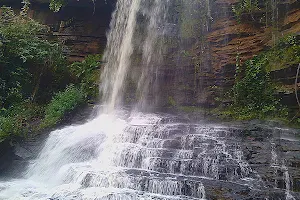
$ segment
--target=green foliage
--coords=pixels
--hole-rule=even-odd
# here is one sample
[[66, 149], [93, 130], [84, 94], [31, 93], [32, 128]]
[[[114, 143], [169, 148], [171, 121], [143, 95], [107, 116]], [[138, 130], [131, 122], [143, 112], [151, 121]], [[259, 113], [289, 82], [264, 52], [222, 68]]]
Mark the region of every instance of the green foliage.
[[260, 9], [258, 5], [258, 0], [239, 0], [239, 2], [235, 5], [232, 7], [232, 11], [233, 11], [238, 21], [240, 21], [243, 14], [251, 14], [256, 11], [260, 10]]
[[93, 99], [98, 96], [99, 92], [98, 85], [99, 85], [100, 71], [99, 69], [100, 63], [102, 56], [100, 55], [89, 55], [81, 62], [75, 62], [69, 66], [69, 69], [73, 76], [77, 77], [79, 84], [81, 89], [84, 94], [85, 98], [89, 99]]
[[20, 131], [22, 130], [19, 124], [15, 121], [13, 117], [6, 117], [0, 116], [0, 143], [9, 138], [13, 137], [20, 136], [22, 132]]
[[205, 115], [209, 113], [210, 111], [206, 108], [194, 106], [181, 106], [177, 107], [178, 110], [182, 112], [189, 113], [194, 113], [200, 115]]
[[[54, 12], [59, 12], [62, 8], [66, 6], [68, 2], [68, 0], [50, 0], [49, 8]], [[95, 10], [95, 1], [97, 0], [91, 0], [94, 4], [94, 12]]]
[[289, 67], [296, 64], [300, 63], [300, 36], [294, 35], [287, 35], [279, 40], [275, 46], [275, 47], [266, 52], [265, 55], [268, 59], [268, 61], [266, 64], [266, 68], [268, 71], [272, 71], [281, 69]]
[[50, 0], [49, 8], [54, 12], [59, 12], [61, 9], [62, 8], [67, 4], [67, 1], [65, 0]]
[[286, 35], [285, 37], [280, 38], [278, 42], [277, 43], [277, 47], [282, 48], [291, 46], [295, 46], [300, 45], [300, 37], [299, 35], [295, 35], [291, 34], [290, 35]]
[[0, 15], [0, 32], [3, 42], [2, 48], [2, 53], [11, 54], [9, 55], [14, 56], [20, 58], [24, 63], [28, 61], [33, 61], [37, 62], [41, 64], [51, 64], [55, 63], [58, 59], [62, 57], [58, 43], [52, 43], [46, 40], [41, 38], [41, 35], [45, 35], [49, 34], [48, 27], [39, 23], [28, 17], [23, 13], [23, 15], [15, 15], [11, 9], [6, 7], [1, 7], [2, 15]]
[[63, 119], [66, 114], [73, 110], [77, 107], [82, 104], [84, 100], [84, 96], [81, 90], [77, 88], [73, 85], [69, 85], [63, 92], [58, 92], [53, 98], [50, 103], [46, 108], [45, 113], [45, 117], [41, 125], [41, 128], [45, 128], [50, 127], [58, 123]]
[[263, 118], [270, 116], [285, 115], [286, 111], [280, 105], [279, 100], [274, 96], [275, 88], [270, 80], [269, 74], [266, 70], [265, 67], [268, 61], [268, 56], [262, 55], [247, 61], [244, 65], [244, 72], [237, 72], [236, 82], [233, 88], [234, 96], [234, 102], [232, 111], [236, 113], [238, 117], [242, 119]]
[[237, 56], [236, 73], [235, 78], [236, 78], [232, 96], [234, 100], [233, 105], [221, 114], [225, 117], [231, 117], [239, 119], [250, 119], [257, 118], [262, 119], [271, 117], [272, 118], [287, 118], [289, 114], [287, 109], [280, 104], [280, 100], [275, 95], [276, 91], [275, 84], [271, 82], [269, 75], [270, 71], [276, 70], [288, 67], [292, 65], [300, 63], [300, 43], [299, 36], [293, 35], [289, 35], [279, 40], [275, 46], [241, 65], [239, 55]]
[[[282, 121], [288, 121], [288, 119], [294, 118], [292, 113], [285, 107], [280, 104], [280, 100], [276, 95], [278, 88], [270, 79], [269, 75], [271, 71], [288, 67], [300, 63], [300, 37], [296, 35], [288, 35], [288, 36], [281, 38], [274, 47], [247, 61], [242, 65], [240, 61], [239, 55], [237, 55], [236, 62], [235, 84], [231, 92], [228, 93], [230, 97], [234, 102], [230, 106], [225, 109], [219, 108], [214, 110], [215, 114], [222, 118], [233, 118], [242, 120], [251, 119], [279, 119]], [[221, 98], [225, 98], [225, 94], [224, 96]]]
[[[0, 20], [0, 142], [4, 140], [14, 140], [17, 138], [22, 138], [37, 132], [40, 127], [40, 124], [45, 115], [44, 110], [44, 104], [51, 100], [53, 94], [63, 88], [69, 83], [71, 79], [66, 77], [70, 76], [66, 63], [66, 59], [63, 55], [61, 45], [56, 42], [47, 40], [51, 34], [48, 27], [37, 22], [27, 16], [29, 5], [28, 0], [23, 0], [24, 5], [19, 15], [15, 14], [11, 8], [7, 7], [1, 7]], [[56, 100], [52, 100], [46, 113], [46, 119], [42, 121], [49, 124], [43, 123], [48, 126], [53, 125], [61, 119], [59, 114], [68, 112], [75, 107], [82, 98], [81, 92], [72, 85], [66, 91], [55, 96]], [[54, 110], [60, 103], [60, 106], [56, 112]], [[44, 90], [38, 90], [40, 86]], [[52, 112], [48, 110], [52, 107]]]
[[272, 97], [273, 91], [270, 85], [269, 77], [264, 67], [265, 61], [265, 57], [261, 58], [255, 58], [248, 61], [245, 65], [246, 69], [245, 70], [245, 76], [236, 82], [234, 87], [235, 99], [235, 103], [242, 106], [246, 106], [257, 107], [259, 110], [264, 101], [268, 103], [273, 101]]
[[5, 140], [9, 139], [12, 140], [19, 137], [20, 138], [28, 136], [28, 135], [36, 129], [36, 123], [32, 122], [37, 120], [43, 116], [43, 107], [40, 106], [36, 104], [33, 104], [29, 102], [24, 102], [26, 103], [22, 103], [11, 106], [8, 110], [3, 108], [0, 113], [0, 143]]
[[[91, 99], [97, 96], [98, 92], [99, 70], [98, 70], [101, 58], [99, 55], [89, 56], [82, 62], [77, 62], [67, 67], [66, 60], [62, 52], [62, 48], [59, 43], [47, 40], [51, 34], [48, 27], [37, 22], [27, 16], [29, 5], [28, 0], [24, 0], [24, 5], [19, 15], [15, 14], [11, 8], [7, 7], [2, 7], [0, 17], [0, 143], [4, 140], [13, 140], [17, 138], [22, 138], [37, 132], [42, 129], [51, 127], [62, 121], [66, 114], [70, 112], [82, 103], [86, 98]], [[70, 85], [62, 92], [56, 92], [73, 82], [78, 86]], [[50, 104], [44, 110], [44, 105], [51, 100]], [[56, 94], [53, 98], [54, 92]]]
[[34, 98], [38, 92], [38, 85], [39, 87], [41, 77], [45, 71], [55, 74], [59, 67], [65, 60], [61, 47], [58, 43], [48, 41], [46, 38], [42, 38], [41, 35], [49, 35], [48, 27], [38, 23], [27, 16], [28, 5], [26, 1], [20, 15], [16, 15], [11, 8], [5, 7], [1, 7], [0, 24], [0, 72], [0, 107], [4, 107], [8, 108], [11, 104], [19, 103], [23, 100], [29, 98]]

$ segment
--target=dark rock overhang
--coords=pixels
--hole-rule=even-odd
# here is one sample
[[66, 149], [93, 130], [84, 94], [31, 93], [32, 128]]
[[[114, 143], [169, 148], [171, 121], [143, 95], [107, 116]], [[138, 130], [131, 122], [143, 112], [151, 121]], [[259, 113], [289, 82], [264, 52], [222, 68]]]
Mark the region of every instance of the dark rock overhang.
[[[67, 4], [66, 7], [86, 7], [95, 9], [100, 8], [104, 6], [114, 6], [117, 0], [67, 0]], [[14, 5], [15, 7], [16, 5], [21, 6], [23, 0], [0, 0], [0, 6], [5, 5], [10, 6]], [[31, 3], [35, 5], [35, 4], [39, 4], [39, 5], [44, 7], [49, 5], [50, 0], [30, 0]]]

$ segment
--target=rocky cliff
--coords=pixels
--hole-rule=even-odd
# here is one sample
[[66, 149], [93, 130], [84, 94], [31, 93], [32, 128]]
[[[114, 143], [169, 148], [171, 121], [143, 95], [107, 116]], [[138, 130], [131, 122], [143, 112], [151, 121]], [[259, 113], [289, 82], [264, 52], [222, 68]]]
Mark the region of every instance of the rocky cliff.
[[[238, 4], [239, 0], [218, 0], [214, 1], [200, 1], [200, 8], [195, 11], [199, 13], [204, 9], [209, 9], [197, 17], [199, 22], [192, 25], [199, 27], [195, 34], [185, 37], [180, 37], [181, 43], [176, 46], [177, 50], [173, 51], [166, 56], [168, 61], [162, 71], [163, 77], [163, 87], [168, 88], [161, 93], [167, 103], [171, 98], [173, 105], [184, 106], [196, 106], [213, 107], [217, 106], [216, 98], [220, 97], [233, 86], [237, 59], [242, 63], [251, 58], [270, 48], [281, 38], [290, 34], [299, 34], [300, 28], [300, 2], [295, 0], [287, 0], [277, 1], [276, 5], [265, 1], [258, 1], [258, 8], [248, 13], [244, 13], [238, 18], [234, 13], [232, 8]], [[294, 89], [294, 83], [298, 64], [294, 64], [279, 68], [270, 69], [271, 76], [275, 82], [281, 85], [284, 90], [278, 92], [282, 99], [283, 103], [291, 107], [297, 107]], [[203, 23], [203, 18], [207, 19]], [[186, 23], [183, 19], [182, 23]]]
[[[31, 1], [29, 16], [49, 26], [53, 32], [54, 36], [59, 40], [63, 42], [66, 46], [65, 52], [70, 61], [80, 61], [84, 59], [84, 57], [90, 54], [101, 54], [106, 46], [106, 32], [109, 27], [111, 16], [115, 1], [98, 0], [93, 3], [93, 1], [77, 1], [75, 0], [69, 1], [67, 6], [62, 8], [59, 12], [55, 13], [49, 9], [49, 0], [35, 0], [37, 1]], [[0, 4], [6, 5], [18, 9], [21, 7], [21, 1], [16, 0], [14, 1], [1, 0]]]
[[[237, 54], [242, 62], [249, 59], [272, 46], [280, 38], [290, 34], [300, 34], [300, 2], [295, 0], [278, 1], [278, 4], [273, 9], [263, 8], [252, 13], [252, 16], [246, 14], [241, 16], [242, 17], [241, 22], [238, 22], [231, 13], [226, 18], [222, 17], [216, 19], [212, 25], [212, 30], [208, 33], [207, 38], [211, 46], [211, 57], [213, 73], [217, 78], [222, 80], [223, 85], [230, 86], [233, 84], [234, 78], [234, 73]], [[273, 80], [282, 84], [287, 88], [292, 88], [295, 80], [297, 65], [287, 66], [282, 69], [270, 69]], [[284, 94], [285, 104], [289, 104], [291, 106], [295, 106], [296, 104], [295, 96], [291, 90], [286, 90]], [[229, 10], [237, 2], [233, 0], [220, 0], [216, 1], [216, 7], [223, 7]], [[273, 16], [269, 18], [265, 17], [268, 15]]]
[[[160, 90], [157, 94], [160, 98], [161, 106], [198, 106], [213, 107], [217, 106], [216, 98], [222, 96], [234, 83], [234, 79], [237, 56], [242, 63], [246, 60], [273, 46], [278, 39], [289, 34], [300, 34], [300, 2], [296, 0], [280, 0], [269, 4], [263, 3], [269, 1], [258, 1], [259, 9], [255, 10], [250, 13], [242, 13], [239, 20], [231, 8], [238, 4], [239, 0], [210, 0], [208, 1], [199, 1], [191, 5], [174, 0], [174, 19], [170, 19], [170, 24], [177, 24], [176, 31], [166, 37], [166, 44], [165, 61], [159, 72], [159, 80]], [[67, 46], [66, 53], [70, 61], [79, 61], [89, 54], [103, 53], [106, 43], [106, 32], [109, 27], [112, 12], [116, 1], [107, 1], [103, 0], [93, 1], [72, 1], [58, 13], [54, 13], [48, 9], [48, 1], [37, 0], [32, 2], [30, 15], [51, 27], [55, 36]], [[297, 65], [289, 65], [279, 69], [271, 69], [271, 77], [283, 86], [284, 90], [278, 92], [283, 99], [283, 103], [293, 107], [297, 107], [293, 86], [296, 74]], [[19, 1], [3, 1], [2, 2], [20, 8]], [[127, 99], [134, 98], [132, 93]], [[183, 10], [182, 4], [186, 4]]]

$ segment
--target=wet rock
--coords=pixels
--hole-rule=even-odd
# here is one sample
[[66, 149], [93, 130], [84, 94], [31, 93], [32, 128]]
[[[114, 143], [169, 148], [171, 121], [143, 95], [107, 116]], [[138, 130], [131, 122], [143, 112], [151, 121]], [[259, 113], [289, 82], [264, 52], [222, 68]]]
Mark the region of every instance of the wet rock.
[[16, 157], [13, 152], [13, 148], [12, 145], [8, 142], [1, 142], [0, 145], [0, 176], [2, 176], [7, 169], [8, 168], [10, 167], [13, 161]]
[[300, 171], [299, 164], [299, 159], [300, 141], [295, 134], [293, 130], [288, 131], [290, 130], [278, 128], [269, 129], [271, 127], [261, 126], [258, 132], [258, 129], [247, 130], [247, 136], [243, 140], [243, 149], [247, 161], [251, 166], [259, 175], [265, 182], [265, 186], [284, 189], [288, 187], [293, 191], [298, 192], [299, 190], [299, 175]]
[[17, 144], [14, 148], [14, 154], [20, 158], [21, 159], [32, 159], [34, 158], [34, 154], [28, 149], [27, 149], [23, 147], [19, 145], [21, 144]]

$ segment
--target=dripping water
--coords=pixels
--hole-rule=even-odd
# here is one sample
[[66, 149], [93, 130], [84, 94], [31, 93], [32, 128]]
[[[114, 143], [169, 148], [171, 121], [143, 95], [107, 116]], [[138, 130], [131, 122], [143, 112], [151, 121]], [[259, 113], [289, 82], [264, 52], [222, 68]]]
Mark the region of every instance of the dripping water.
[[282, 158], [281, 163], [280, 165], [280, 160], [278, 155], [276, 151], [276, 143], [274, 138], [271, 142], [271, 167], [273, 168], [275, 180], [274, 183], [274, 188], [277, 188], [278, 186], [278, 180], [277, 182], [278, 173], [279, 171], [283, 172], [283, 178], [285, 185], [285, 190], [286, 200], [295, 200], [291, 193], [291, 182], [288, 168], [286, 164], [285, 165], [286, 161], [283, 159]]

